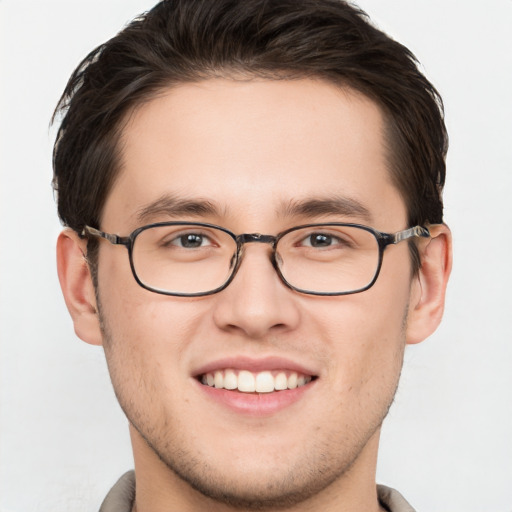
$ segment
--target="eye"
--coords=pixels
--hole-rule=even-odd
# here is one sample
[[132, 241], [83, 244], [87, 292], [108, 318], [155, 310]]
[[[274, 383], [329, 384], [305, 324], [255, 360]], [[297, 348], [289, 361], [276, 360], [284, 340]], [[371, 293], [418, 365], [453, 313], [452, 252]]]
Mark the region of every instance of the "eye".
[[315, 247], [324, 247], [331, 246], [333, 242], [333, 236], [322, 233], [313, 233], [306, 238], [304, 245]]
[[178, 236], [169, 241], [167, 245], [172, 245], [177, 246], [188, 249], [203, 247], [211, 245], [211, 241], [207, 236], [197, 233], [186, 233]]
[[310, 234], [302, 240], [301, 245], [308, 247], [319, 248], [323, 248], [335, 246], [338, 246], [342, 244], [346, 244], [347, 243], [338, 237], [328, 233], [317, 232]]

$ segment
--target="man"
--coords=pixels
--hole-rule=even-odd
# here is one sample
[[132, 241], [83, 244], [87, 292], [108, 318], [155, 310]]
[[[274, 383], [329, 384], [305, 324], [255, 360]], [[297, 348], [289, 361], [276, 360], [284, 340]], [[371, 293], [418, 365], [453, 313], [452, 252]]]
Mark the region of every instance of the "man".
[[104, 348], [115, 392], [129, 421], [136, 470], [123, 476], [104, 501], [101, 511], [236, 510], [412, 511], [399, 493], [374, 483], [380, 429], [396, 390], [406, 344], [420, 342], [435, 330], [441, 319], [451, 260], [451, 233], [443, 223], [441, 193], [444, 181], [447, 141], [440, 98], [431, 84], [421, 75], [410, 52], [371, 26], [363, 13], [339, 0], [241, 1], [174, 0], [162, 2], [87, 56], [72, 76], [57, 109], [63, 116], [53, 156], [60, 217], [67, 227], [58, 239], [58, 268], [63, 293], [79, 338]]

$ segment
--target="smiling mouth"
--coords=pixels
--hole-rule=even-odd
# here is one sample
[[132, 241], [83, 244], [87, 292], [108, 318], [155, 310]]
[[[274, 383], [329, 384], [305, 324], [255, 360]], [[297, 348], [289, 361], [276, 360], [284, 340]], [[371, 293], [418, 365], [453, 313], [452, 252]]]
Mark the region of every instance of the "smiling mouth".
[[316, 379], [316, 376], [302, 374], [297, 372], [283, 371], [270, 371], [252, 372], [245, 370], [224, 369], [206, 373], [198, 376], [198, 380], [204, 385], [213, 388], [222, 389], [244, 393], [269, 393], [295, 389], [306, 385]]

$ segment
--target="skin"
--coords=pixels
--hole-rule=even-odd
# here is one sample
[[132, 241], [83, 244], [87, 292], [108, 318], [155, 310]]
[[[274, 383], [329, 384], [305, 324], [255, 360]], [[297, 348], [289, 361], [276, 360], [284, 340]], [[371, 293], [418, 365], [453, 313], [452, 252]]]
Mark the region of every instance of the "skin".
[[[90, 344], [103, 344], [117, 398], [130, 421], [137, 480], [136, 508], [139, 512], [175, 510], [305, 510], [370, 511], [379, 509], [375, 486], [375, 472], [380, 426], [392, 401], [399, 378], [405, 344], [420, 342], [435, 330], [441, 318], [451, 261], [451, 242], [447, 226], [433, 226], [433, 239], [419, 242], [423, 268], [411, 279], [410, 258], [406, 242], [387, 248], [381, 273], [374, 287], [362, 293], [332, 298], [303, 295], [284, 287], [271, 265], [267, 245], [249, 244], [235, 280], [224, 291], [211, 296], [195, 298], [167, 297], [139, 288], [131, 273], [125, 248], [100, 242], [97, 296], [84, 258], [85, 242], [67, 229], [58, 241], [59, 278], [78, 335]], [[134, 111], [124, 126], [122, 168], [104, 207], [100, 229], [125, 236], [140, 225], [165, 220], [193, 220], [218, 224], [238, 233], [274, 234], [301, 223], [339, 221], [364, 223], [387, 233], [407, 228], [405, 204], [389, 178], [381, 112], [373, 102], [358, 93], [315, 80], [280, 81], [215, 79], [171, 88]], [[270, 414], [242, 414], [210, 398], [195, 378], [198, 369], [214, 360], [241, 356], [251, 358], [282, 357], [306, 368], [317, 377], [297, 401]], [[282, 211], [292, 201], [331, 198], [335, 195], [356, 201], [368, 211], [364, 219], [357, 212], [333, 212], [313, 216]], [[205, 214], [173, 215], [160, 211], [139, 219], [139, 212], [165, 195], [215, 203], [218, 211]]]

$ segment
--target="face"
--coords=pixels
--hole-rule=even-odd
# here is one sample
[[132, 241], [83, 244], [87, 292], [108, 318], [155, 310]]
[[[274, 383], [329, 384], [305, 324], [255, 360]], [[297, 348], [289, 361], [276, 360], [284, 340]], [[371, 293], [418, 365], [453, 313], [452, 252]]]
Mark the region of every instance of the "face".
[[[138, 286], [131, 273], [126, 249], [101, 241], [98, 264], [98, 297], [103, 323], [104, 347], [116, 394], [132, 425], [135, 456], [176, 475], [207, 496], [251, 508], [256, 501], [276, 506], [306, 499], [349, 479], [356, 480], [374, 468], [379, 427], [391, 403], [401, 369], [409, 305], [416, 286], [411, 273], [407, 243], [387, 248], [380, 276], [371, 290], [349, 296], [321, 297], [300, 294], [287, 288], [279, 279], [270, 261], [270, 248], [262, 244], [248, 244], [239, 270], [232, 283], [222, 292], [206, 297], [186, 298], [157, 295]], [[136, 110], [127, 120], [122, 139], [122, 169], [104, 207], [101, 230], [125, 236], [143, 224], [171, 220], [188, 220], [218, 224], [235, 233], [276, 234], [293, 226], [310, 222], [357, 222], [389, 233], [407, 228], [404, 202], [390, 181], [383, 135], [383, 119], [378, 107], [360, 94], [318, 81], [237, 81], [216, 79], [172, 88]], [[306, 384], [300, 388], [257, 394], [211, 387], [202, 383], [206, 376], [225, 371], [242, 372], [304, 377]], [[307, 210], [292, 206], [310, 202], [332, 206]], [[362, 206], [355, 209], [339, 208], [334, 198]]]

